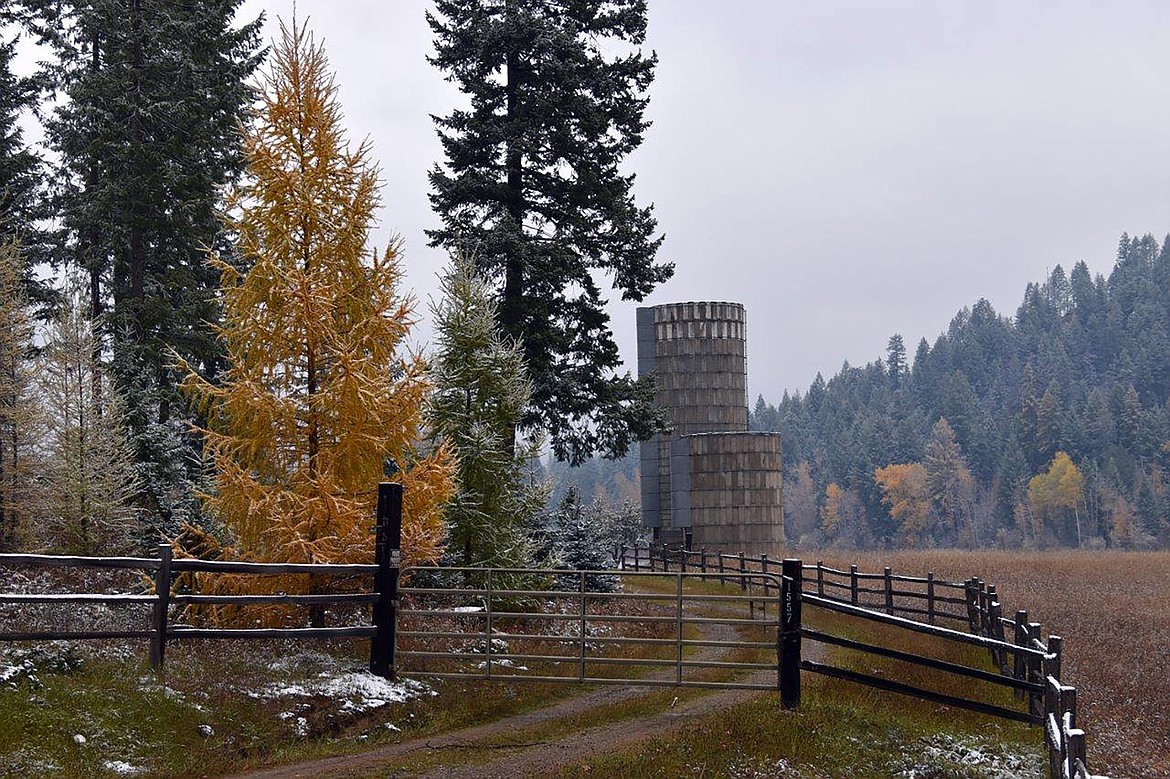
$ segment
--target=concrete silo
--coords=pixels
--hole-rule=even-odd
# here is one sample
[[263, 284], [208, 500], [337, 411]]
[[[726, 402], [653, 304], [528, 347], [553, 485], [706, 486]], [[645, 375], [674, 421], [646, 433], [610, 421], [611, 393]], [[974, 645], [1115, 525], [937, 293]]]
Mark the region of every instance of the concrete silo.
[[746, 392], [746, 316], [742, 304], [726, 302], [686, 302], [637, 309], [639, 375], [655, 374], [657, 403], [664, 411], [672, 430], [641, 444], [641, 500], [644, 525], [654, 529], [655, 540], [672, 545], [688, 544], [715, 550], [756, 553], [781, 551], [784, 540], [781, 504], [780, 447], [779, 434], [747, 432], [748, 404]]

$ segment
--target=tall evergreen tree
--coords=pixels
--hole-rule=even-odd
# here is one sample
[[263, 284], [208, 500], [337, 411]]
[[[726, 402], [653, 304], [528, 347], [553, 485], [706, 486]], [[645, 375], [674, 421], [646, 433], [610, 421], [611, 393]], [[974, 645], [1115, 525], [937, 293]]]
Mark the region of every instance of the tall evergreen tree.
[[456, 494], [443, 511], [449, 530], [449, 550], [463, 566], [532, 567], [534, 547], [525, 534], [542, 508], [547, 493], [533, 484], [525, 468], [534, 448], [512, 449], [514, 430], [526, 406], [530, 391], [520, 345], [501, 338], [496, 329], [496, 303], [486, 282], [476, 273], [473, 262], [457, 252], [442, 277], [442, 299], [432, 305], [437, 344], [429, 371], [434, 385], [428, 411], [428, 428], [434, 442], [447, 445], [456, 458]]
[[639, 301], [673, 273], [673, 266], [654, 260], [662, 240], [651, 207], [638, 207], [631, 192], [635, 176], [620, 172], [622, 161], [641, 144], [648, 123], [642, 118], [657, 58], [640, 52], [646, 33], [646, 0], [567, 2], [560, 0], [439, 0], [428, 20], [437, 39], [433, 63], [470, 98], [470, 107], [435, 119], [447, 159], [431, 171], [432, 205], [443, 221], [442, 228], [429, 232], [433, 245], [470, 248], [500, 294], [499, 325], [504, 335], [522, 342], [534, 392], [524, 426], [548, 430], [556, 457], [580, 464], [594, 451], [620, 457], [633, 441], [650, 437], [658, 426], [651, 383], [615, 373], [620, 363], [598, 277], [607, 277], [623, 299]]
[[[246, 81], [259, 63], [259, 20], [236, 27], [235, 15], [243, 0], [208, 0], [201, 2], [143, 2], [139, 0], [23, 0], [29, 25], [56, 55], [44, 73], [63, 101], [47, 122], [48, 142], [60, 158], [55, 205], [62, 229], [54, 261], [76, 265], [88, 276], [90, 316], [103, 327], [98, 342], [114, 354], [113, 379], [128, 393], [128, 414], [146, 489], [139, 501], [164, 517], [184, 502], [173, 495], [191, 491], [180, 484], [197, 463], [173, 459], [186, 422], [176, 419], [176, 376], [171, 368], [173, 350], [208, 374], [218, 371], [221, 358], [211, 325], [219, 319], [215, 295], [217, 276], [205, 261], [209, 247], [223, 246], [220, 192], [242, 171], [238, 127], [246, 118], [254, 94]], [[100, 404], [100, 384], [92, 388]]]
[[[12, 69], [18, 38], [0, 41], [0, 241], [20, 243], [20, 250], [17, 256], [24, 296], [46, 316], [54, 296], [49, 285], [39, 279], [34, 269], [37, 264], [47, 260], [46, 243], [47, 237], [41, 222], [47, 214], [42, 160], [24, 140], [20, 120], [23, 115], [35, 109], [40, 93], [38, 81], [35, 77], [17, 75]], [[0, 13], [0, 20], [4, 19], [7, 13]]]

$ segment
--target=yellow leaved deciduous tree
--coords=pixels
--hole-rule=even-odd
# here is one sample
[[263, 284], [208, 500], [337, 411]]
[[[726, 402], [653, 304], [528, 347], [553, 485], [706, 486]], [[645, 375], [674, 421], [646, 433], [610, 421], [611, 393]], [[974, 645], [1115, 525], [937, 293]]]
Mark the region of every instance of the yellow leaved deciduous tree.
[[1053, 522], [1072, 511], [1075, 521], [1076, 546], [1081, 547], [1082, 539], [1079, 506], [1084, 502], [1084, 477], [1068, 455], [1062, 451], [1057, 451], [1046, 472], [1035, 475], [1029, 481], [1027, 491], [1028, 499], [1031, 509], [1039, 516]]
[[[295, 20], [291, 30], [282, 24], [270, 71], [262, 82], [263, 104], [257, 123], [246, 131], [247, 176], [233, 195], [230, 224], [245, 271], [222, 259], [212, 260], [222, 275], [224, 322], [220, 330], [230, 366], [215, 385], [189, 370], [184, 387], [209, 416], [204, 448], [215, 469], [215, 490], [206, 497], [207, 508], [231, 533], [224, 555], [258, 561], [351, 563], [372, 561], [376, 485], [389, 473], [404, 486], [403, 553], [406, 564], [438, 560], [445, 535], [440, 510], [453, 491], [450, 456], [442, 446], [425, 454], [417, 449], [427, 386], [422, 358], [410, 352], [405, 341], [414, 322], [413, 301], [399, 292], [402, 281], [397, 242], [381, 253], [366, 248], [379, 199], [378, 173], [365, 144], [351, 150], [345, 140], [336, 87], [322, 46]], [[273, 590], [296, 589], [297, 582], [272, 578]], [[200, 584], [230, 590], [239, 583], [228, 584]]]
[[841, 528], [842, 520], [842, 510], [843, 490], [835, 483], [830, 483], [825, 489], [825, 499], [821, 514], [821, 526], [824, 536], [828, 539], [833, 538]]
[[909, 546], [916, 546], [928, 528], [931, 499], [927, 481], [927, 472], [922, 463], [890, 464], [889, 466], [875, 469], [874, 478], [883, 493], [883, 501], [889, 508], [891, 517], [897, 522], [905, 544]]

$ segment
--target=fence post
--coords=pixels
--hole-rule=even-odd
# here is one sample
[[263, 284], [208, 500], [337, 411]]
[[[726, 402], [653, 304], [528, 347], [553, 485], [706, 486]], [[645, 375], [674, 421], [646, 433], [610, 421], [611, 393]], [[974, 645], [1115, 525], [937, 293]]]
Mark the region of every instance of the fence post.
[[746, 577], [742, 574], [746, 573], [746, 560], [743, 552], [741, 551], [739, 555], [740, 582], [741, 591], [747, 591], [747, 582]]
[[928, 623], [933, 625], [936, 621], [935, 584], [933, 571], [927, 573], [927, 609]]
[[883, 570], [885, 594], [885, 602], [886, 614], [894, 615], [893, 596], [893, 591], [892, 568], [887, 566]]
[[779, 633], [779, 682], [782, 706], [789, 709], [798, 707], [801, 699], [800, 678], [801, 654], [801, 610], [802, 564], [800, 559], [786, 558], [782, 563], [781, 623]]
[[859, 605], [858, 569], [857, 564], [852, 564], [850, 567], [850, 601], [851, 605], [855, 606]]
[[717, 553], [718, 561], [719, 581], [721, 585], [726, 585], [726, 578], [724, 575], [725, 571], [724, 560], [724, 555], [721, 550]]
[[396, 675], [394, 652], [399, 579], [401, 563], [401, 541], [403, 488], [401, 484], [384, 482], [379, 484], [375, 532], [375, 563], [377, 567], [374, 577], [374, 587], [377, 598], [373, 606], [373, 624], [376, 631], [371, 640], [370, 659], [370, 672], [385, 678], [394, 679]]
[[978, 596], [976, 590], [976, 578], [970, 578], [965, 583], [965, 596], [967, 608], [969, 633], [978, 634]]
[[1048, 681], [1046, 676], [1043, 703], [1043, 712], [1045, 716], [1045, 741], [1048, 747], [1049, 776], [1054, 778], [1062, 776], [1060, 765], [1063, 760], [1063, 753], [1064, 741], [1062, 732], [1056, 733], [1057, 738], [1056, 742], [1049, 738], [1050, 732], [1047, 723], [1047, 716], [1051, 714], [1055, 716], [1058, 731], [1062, 731], [1063, 717], [1061, 711], [1061, 689], [1058, 682], [1054, 685]]
[[700, 571], [703, 575], [707, 573], [707, 551], [705, 547], [701, 550], [700, 567]]
[[824, 598], [824, 580], [823, 561], [818, 560], [816, 563], [817, 575], [817, 591], [818, 597]]
[[988, 612], [987, 584], [981, 579], [977, 580], [978, 591], [977, 595], [978, 601], [979, 634], [985, 636], [988, 634], [986, 629], [988, 622], [987, 616]]
[[[993, 614], [995, 622], [995, 636], [996, 640], [1006, 643], [1006, 636], [1004, 628], [1004, 620], [1002, 614], [1002, 605], [996, 600], [993, 605]], [[1007, 653], [1002, 647], [997, 649], [998, 665], [1001, 673], [1005, 675], [1009, 674], [1009, 669], [1007, 657]]]
[[766, 615], [766, 599], [770, 593], [769, 589], [770, 583], [766, 576], [769, 573], [768, 568], [769, 561], [766, 553], [761, 553], [761, 572], [766, 575], [763, 579], [763, 586], [765, 598], [764, 607]]
[[159, 544], [160, 565], [155, 574], [156, 600], [153, 607], [153, 630], [151, 643], [150, 662], [152, 669], [158, 669], [162, 667], [165, 657], [166, 637], [168, 626], [168, 618], [171, 577], [172, 547], [168, 544]]
[[1082, 775], [1077, 772], [1077, 765], [1078, 761], [1085, 769], [1087, 774], [1087, 766], [1085, 740], [1085, 735], [1083, 731], [1079, 729], [1071, 730], [1068, 736], [1068, 742], [1069, 776], [1076, 777]]
[[[1014, 620], [1014, 642], [1017, 647], [1025, 647], [1028, 642], [1027, 628], [1028, 614], [1027, 610], [1017, 610]], [[1020, 680], [1028, 679], [1027, 667], [1024, 656], [1017, 652], [1014, 656], [1013, 669], [1013, 678]], [[1016, 699], [1024, 699], [1025, 691], [1016, 689], [1015, 694]], [[1033, 705], [1030, 704], [1029, 709], [1033, 710]]]
[[1048, 670], [1055, 678], [1060, 679], [1062, 670], [1062, 647], [1063, 641], [1060, 635], [1050, 635], [1048, 642], [1048, 650], [1052, 658]]

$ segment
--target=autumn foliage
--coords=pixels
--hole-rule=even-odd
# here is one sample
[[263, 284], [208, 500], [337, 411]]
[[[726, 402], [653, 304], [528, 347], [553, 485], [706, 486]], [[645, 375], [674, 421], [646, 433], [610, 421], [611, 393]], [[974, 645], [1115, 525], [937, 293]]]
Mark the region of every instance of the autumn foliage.
[[[390, 474], [405, 487], [403, 541], [405, 562], [437, 561], [445, 538], [440, 509], [452, 492], [451, 468], [446, 450], [417, 451], [427, 386], [422, 359], [408, 350], [406, 340], [414, 320], [413, 301], [399, 292], [402, 276], [397, 243], [380, 252], [366, 248], [379, 200], [378, 174], [365, 144], [352, 151], [344, 139], [336, 88], [322, 47], [295, 21], [291, 30], [283, 26], [263, 88], [263, 104], [258, 123], [246, 133], [247, 178], [234, 194], [231, 225], [246, 272], [224, 259], [213, 260], [222, 277], [224, 320], [220, 333], [231, 366], [217, 385], [189, 372], [184, 387], [209, 415], [204, 447], [214, 467], [216, 488], [206, 499], [207, 508], [231, 533], [229, 555], [254, 560], [293, 562], [372, 562], [376, 484]], [[288, 590], [287, 580], [272, 586]]]

